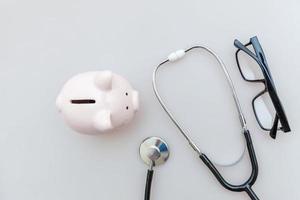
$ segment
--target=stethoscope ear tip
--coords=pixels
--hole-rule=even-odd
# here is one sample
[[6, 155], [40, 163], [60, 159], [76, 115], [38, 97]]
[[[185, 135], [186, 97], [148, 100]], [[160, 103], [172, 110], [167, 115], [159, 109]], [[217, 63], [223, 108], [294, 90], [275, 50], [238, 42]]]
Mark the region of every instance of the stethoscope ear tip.
[[144, 162], [145, 163], [152, 168], [152, 167], [163, 164], [168, 160], [169, 156], [169, 148], [166, 142], [162, 139], [158, 137], [156, 137], [152, 136], [154, 137], [149, 137], [144, 140], [141, 144], [139, 150], [140, 155], [142, 159]]

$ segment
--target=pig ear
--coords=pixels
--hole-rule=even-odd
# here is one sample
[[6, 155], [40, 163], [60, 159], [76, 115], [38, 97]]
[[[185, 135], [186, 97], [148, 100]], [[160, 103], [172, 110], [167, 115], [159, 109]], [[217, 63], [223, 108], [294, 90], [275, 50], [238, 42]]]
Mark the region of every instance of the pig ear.
[[110, 90], [112, 85], [112, 77], [113, 75], [111, 71], [100, 71], [102, 72], [97, 72], [96, 76], [95, 77], [95, 83], [97, 86], [98, 87], [103, 90]]
[[99, 111], [94, 118], [94, 123], [93, 123], [95, 128], [99, 131], [101, 132], [109, 130], [113, 128], [111, 120], [111, 112], [108, 110], [101, 110], [103, 111]]
[[139, 96], [138, 92], [134, 90], [132, 94], [132, 97], [133, 107], [136, 112], [139, 108]]

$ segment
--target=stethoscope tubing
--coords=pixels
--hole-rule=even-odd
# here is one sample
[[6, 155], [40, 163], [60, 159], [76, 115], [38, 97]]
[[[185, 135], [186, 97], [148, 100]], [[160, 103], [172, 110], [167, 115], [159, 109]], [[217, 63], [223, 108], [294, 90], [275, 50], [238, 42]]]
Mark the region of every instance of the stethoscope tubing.
[[217, 169], [207, 156], [203, 153], [199, 156], [200, 158], [203, 162], [210, 170], [222, 186], [227, 189], [234, 192], [246, 192], [252, 200], [259, 200], [255, 193], [252, 189], [252, 187], [256, 180], [258, 175], [258, 165], [256, 157], [255, 152], [250, 134], [248, 130], [247, 130], [242, 134], [244, 134], [246, 142], [248, 152], [250, 159], [252, 170], [251, 174], [247, 181], [246, 181], [242, 184], [238, 185], [234, 185], [227, 182], [219, 172]]
[[[258, 175], [258, 165], [252, 141], [249, 130], [247, 129], [245, 117], [244, 116], [231, 78], [227, 70], [225, 65], [218, 55], [208, 47], [197, 45], [183, 51], [185, 52], [183, 54], [181, 50], [179, 53], [178, 59], [184, 56], [184, 54], [194, 49], [201, 49], [205, 50], [215, 57], [222, 68], [231, 89], [234, 100], [239, 116], [240, 121], [242, 128], [242, 134], [244, 135], [249, 156], [251, 161], [252, 171], [250, 176], [247, 181], [242, 184], [238, 185], [231, 184], [224, 179], [217, 169], [213, 163], [200, 149], [193, 141], [188, 135], [175, 118], [164, 102], [158, 91], [156, 80], [157, 73], [159, 68], [166, 63], [171, 61], [169, 58], [158, 65], [155, 69], [153, 73], [153, 77], [152, 81], [154, 92], [159, 102], [164, 110], [175, 125], [179, 130], [180, 132], [188, 142], [191, 147], [197, 152], [200, 158], [203, 162], [210, 170], [222, 186], [227, 189], [234, 192], [246, 192], [252, 200], [260, 200], [252, 189], [252, 187], [256, 180]], [[177, 60], [176, 57], [173, 61]]]
[[154, 171], [152, 170], [154, 169], [148, 169], [147, 174], [146, 183], [145, 187], [144, 200], [150, 200], [151, 188], [153, 176]]

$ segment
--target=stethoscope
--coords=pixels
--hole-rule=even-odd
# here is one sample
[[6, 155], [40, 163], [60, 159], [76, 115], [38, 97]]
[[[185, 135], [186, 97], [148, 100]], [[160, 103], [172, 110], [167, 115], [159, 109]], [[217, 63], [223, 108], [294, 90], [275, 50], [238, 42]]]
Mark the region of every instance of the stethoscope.
[[152, 179], [153, 179], [154, 167], [163, 164], [168, 160], [169, 156], [169, 148], [166, 142], [162, 139], [158, 137], [152, 136], [154, 137], [149, 137], [147, 138], [141, 143], [139, 151], [141, 157], [144, 162], [144, 163], [148, 165], [147, 175], [145, 187], [144, 200], [150, 200], [151, 189]]
[[[198, 155], [203, 162], [210, 170], [222, 186], [227, 189], [234, 192], [246, 192], [252, 200], [259, 200], [255, 193], [252, 189], [252, 187], [256, 180], [258, 175], [258, 164], [256, 158], [255, 151], [252, 142], [249, 130], [247, 128], [245, 118], [242, 111], [235, 89], [233, 83], [224, 63], [216, 53], [207, 47], [203, 46], [194, 46], [186, 50], [179, 50], [169, 55], [168, 59], [159, 64], [155, 69], [153, 73], [153, 78], [152, 82], [154, 91], [157, 98], [162, 107], [187, 141], [192, 148]], [[163, 65], [169, 62], [173, 62], [178, 60], [182, 58], [188, 52], [195, 49], [202, 49], [207, 51], [216, 58], [218, 62], [221, 66], [224, 73], [231, 89], [235, 104], [238, 112], [243, 134], [245, 138], [246, 144], [252, 167], [252, 171], [250, 176], [247, 181], [239, 185], [235, 185], [227, 182], [219, 172], [213, 163], [199, 148], [188, 135], [167, 107], [162, 98], [159, 94], [157, 87], [156, 80], [157, 73], [159, 68]], [[148, 200], [150, 195], [151, 181], [147, 181], [146, 188], [145, 196], [145, 200]], [[148, 179], [152, 180], [153, 171], [151, 172], [152, 168], [156, 163], [152, 160], [151, 162], [149, 161], [150, 169], [148, 172]], [[157, 156], [152, 156], [153, 159], [157, 158]], [[150, 153], [146, 154], [147, 156], [152, 155]], [[150, 156], [147, 160], [151, 160]], [[150, 185], [147, 189], [147, 184]]]

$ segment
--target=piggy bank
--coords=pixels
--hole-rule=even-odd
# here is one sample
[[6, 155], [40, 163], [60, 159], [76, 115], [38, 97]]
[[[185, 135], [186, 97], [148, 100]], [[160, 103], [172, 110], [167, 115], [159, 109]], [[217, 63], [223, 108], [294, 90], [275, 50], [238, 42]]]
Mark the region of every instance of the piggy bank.
[[130, 122], [133, 118], [139, 106], [138, 92], [134, 90], [128, 81], [124, 78], [110, 71], [96, 71], [92, 72], [88, 72], [76, 75], [66, 82], [56, 100], [56, 106], [66, 122], [72, 129], [78, 132], [88, 134], [95, 134], [109, 131]]

